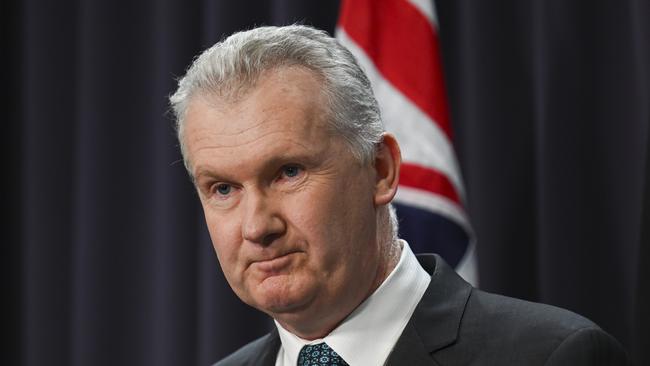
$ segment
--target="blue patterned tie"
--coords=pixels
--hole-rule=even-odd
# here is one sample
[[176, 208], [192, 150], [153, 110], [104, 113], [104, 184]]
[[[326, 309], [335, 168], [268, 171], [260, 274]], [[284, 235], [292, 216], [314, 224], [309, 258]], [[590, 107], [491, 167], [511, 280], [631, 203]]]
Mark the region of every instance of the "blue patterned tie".
[[338, 354], [325, 343], [318, 343], [320, 344], [307, 345], [302, 348], [299, 354], [297, 366], [349, 366]]

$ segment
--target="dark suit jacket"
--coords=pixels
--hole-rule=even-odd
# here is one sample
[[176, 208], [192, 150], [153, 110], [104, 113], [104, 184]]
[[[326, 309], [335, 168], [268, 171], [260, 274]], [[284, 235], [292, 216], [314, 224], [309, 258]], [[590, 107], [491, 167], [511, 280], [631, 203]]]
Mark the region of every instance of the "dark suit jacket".
[[[386, 365], [403, 365], [407, 366], [430, 365], [448, 366], [457, 365], [550, 365], [628, 365], [626, 355], [619, 343], [591, 321], [571, 312], [552, 306], [515, 299], [484, 292], [474, 288], [463, 280], [438, 255], [419, 255], [418, 260], [431, 276], [431, 281], [424, 295], [390, 355]], [[281, 343], [277, 331], [274, 331], [245, 346], [233, 354], [219, 362], [214, 366], [243, 365], [264, 365], [273, 366]]]

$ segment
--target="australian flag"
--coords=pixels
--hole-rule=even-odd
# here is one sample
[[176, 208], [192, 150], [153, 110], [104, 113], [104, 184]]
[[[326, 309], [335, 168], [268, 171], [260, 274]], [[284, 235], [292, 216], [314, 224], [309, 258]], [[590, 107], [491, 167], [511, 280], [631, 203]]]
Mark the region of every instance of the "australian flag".
[[356, 57], [372, 83], [386, 129], [396, 136], [402, 150], [402, 162], [399, 188], [395, 200], [400, 226], [400, 237], [406, 239], [415, 252], [437, 252], [467, 280], [474, 285], [478, 284], [473, 232], [464, 207], [465, 195], [460, 171], [452, 143], [452, 132], [442, 70], [436, 11], [431, 0], [343, 0], [337, 30], [337, 37]]

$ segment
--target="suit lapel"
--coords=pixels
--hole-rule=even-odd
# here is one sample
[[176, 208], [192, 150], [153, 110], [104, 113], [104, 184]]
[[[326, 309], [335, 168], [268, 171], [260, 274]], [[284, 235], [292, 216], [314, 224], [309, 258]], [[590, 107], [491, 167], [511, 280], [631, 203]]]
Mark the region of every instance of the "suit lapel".
[[252, 361], [251, 360], [251, 365], [260, 366], [274, 366], [276, 361], [277, 354], [281, 343], [279, 336], [277, 332], [277, 329], [273, 329], [265, 338], [260, 345], [259, 349], [255, 351], [256, 355]]
[[461, 278], [437, 255], [421, 255], [417, 258], [426, 271], [431, 274], [431, 281], [425, 293], [416, 308], [410, 320], [398, 341], [386, 364], [393, 366], [409, 364], [415, 366], [426, 365], [439, 365], [431, 356], [437, 351], [455, 342], [458, 336], [460, 324], [472, 287]]
[[431, 357], [428, 349], [424, 344], [420, 336], [417, 332], [413, 324], [409, 323], [405, 328], [389, 357], [386, 363], [387, 366], [409, 365], [414, 366], [425, 366], [438, 365]]

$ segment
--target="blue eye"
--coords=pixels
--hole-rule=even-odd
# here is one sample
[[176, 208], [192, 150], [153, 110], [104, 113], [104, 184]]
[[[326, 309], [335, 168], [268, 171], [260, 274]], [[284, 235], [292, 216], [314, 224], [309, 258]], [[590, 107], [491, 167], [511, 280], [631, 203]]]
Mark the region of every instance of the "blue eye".
[[300, 168], [295, 166], [287, 166], [283, 168], [283, 174], [288, 177], [290, 178], [295, 177], [300, 173]]
[[232, 188], [232, 186], [228, 184], [225, 184], [221, 183], [223, 184], [218, 184], [216, 187], [216, 191], [221, 195], [227, 195], [231, 192]]

